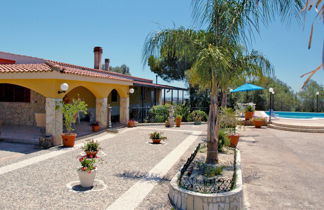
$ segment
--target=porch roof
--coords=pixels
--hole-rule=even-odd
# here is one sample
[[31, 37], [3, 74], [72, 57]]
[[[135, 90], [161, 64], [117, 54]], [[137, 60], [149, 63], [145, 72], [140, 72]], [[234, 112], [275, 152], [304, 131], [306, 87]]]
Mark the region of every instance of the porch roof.
[[163, 89], [167, 89], [182, 90], [188, 90], [188, 89], [177, 87], [167, 85], [157, 84], [150, 82], [152, 83], [146, 82], [135, 81], [133, 82], [134, 86], [139, 86], [150, 87]]

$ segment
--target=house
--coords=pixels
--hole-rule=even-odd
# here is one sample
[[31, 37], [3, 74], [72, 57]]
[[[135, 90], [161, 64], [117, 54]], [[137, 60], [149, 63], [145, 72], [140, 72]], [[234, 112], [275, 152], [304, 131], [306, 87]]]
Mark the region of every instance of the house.
[[[154, 84], [152, 80], [133, 76], [125, 75], [109, 71], [109, 59], [105, 59], [104, 65], [101, 64], [102, 56], [103, 51], [101, 47], [94, 47], [94, 68], [90, 68], [61, 62], [28, 56], [9, 53], [0, 51], [0, 121], [4, 125], [13, 125], [18, 126], [15, 132], [19, 132], [21, 127], [44, 127], [46, 133], [53, 136], [55, 145], [61, 144], [61, 138], [60, 136], [63, 131], [63, 119], [62, 114], [56, 107], [57, 102], [68, 102], [75, 98], [80, 98], [88, 104], [88, 114], [79, 116], [77, 120], [89, 122], [98, 121], [102, 127], [106, 127], [109, 121], [108, 116], [111, 109], [111, 120], [126, 124], [130, 117], [142, 121], [144, 117], [145, 113], [151, 106], [165, 102], [165, 90], [172, 90], [177, 90], [179, 95], [179, 90], [185, 91], [186, 89], [163, 85], [158, 84]], [[67, 86], [69, 90], [64, 90]], [[103, 65], [105, 69], [101, 69]]]

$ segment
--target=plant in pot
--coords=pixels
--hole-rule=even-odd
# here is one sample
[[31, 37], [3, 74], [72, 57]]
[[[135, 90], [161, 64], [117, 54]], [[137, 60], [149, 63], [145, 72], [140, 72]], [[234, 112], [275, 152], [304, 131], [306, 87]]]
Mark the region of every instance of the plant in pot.
[[96, 121], [90, 124], [90, 125], [92, 129], [93, 132], [98, 132], [100, 129], [100, 125], [98, 121]]
[[237, 145], [240, 137], [238, 133], [235, 131], [238, 129], [236, 129], [239, 124], [239, 120], [238, 120], [234, 110], [230, 108], [224, 108], [221, 110], [220, 117], [220, 126], [221, 128], [226, 130], [228, 138], [230, 139], [230, 146], [235, 148]]
[[63, 146], [69, 147], [73, 147], [74, 145], [77, 134], [71, 132], [75, 129], [71, 125], [76, 122], [76, 117], [79, 111], [80, 112], [86, 114], [87, 112], [87, 104], [83, 101], [80, 99], [73, 99], [72, 102], [67, 104], [63, 102], [57, 104], [57, 109], [60, 109], [63, 114], [64, 122], [64, 126], [67, 132], [62, 134]]
[[176, 127], [180, 127], [181, 125], [182, 120], [182, 116], [181, 115], [177, 115], [176, 118]]
[[265, 123], [265, 118], [259, 117], [255, 117], [254, 119], [253, 117], [253, 122], [255, 126], [255, 128], [261, 128]]
[[169, 128], [170, 127], [170, 123], [169, 120], [166, 120], [165, 123], [165, 127]]
[[250, 105], [246, 107], [245, 112], [245, 120], [249, 120], [253, 118], [254, 113], [254, 109], [253, 106]]
[[167, 139], [167, 137], [163, 136], [161, 132], [156, 131], [151, 133], [150, 134], [150, 139], [152, 140], [153, 144], [160, 144], [162, 139], [163, 140]]
[[202, 120], [206, 120], [207, 119], [207, 115], [204, 111], [200, 110], [196, 110], [192, 112], [191, 115], [191, 116], [193, 120], [195, 125], [200, 125]]
[[96, 158], [97, 156], [97, 154], [101, 148], [100, 147], [99, 143], [97, 141], [91, 140], [87, 142], [86, 142], [82, 148], [86, 154], [86, 157], [89, 158]]
[[94, 186], [93, 185], [96, 174], [97, 169], [95, 165], [96, 163], [96, 159], [92, 158], [87, 158], [86, 156], [82, 156], [84, 157], [79, 158], [79, 163], [80, 161], [81, 167], [77, 170], [79, 177], [81, 186], [86, 188]]

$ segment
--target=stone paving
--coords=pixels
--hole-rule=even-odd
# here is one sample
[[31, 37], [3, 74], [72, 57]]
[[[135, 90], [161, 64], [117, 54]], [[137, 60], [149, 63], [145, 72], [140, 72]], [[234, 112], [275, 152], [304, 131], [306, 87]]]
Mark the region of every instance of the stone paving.
[[324, 194], [324, 155], [323, 151], [324, 145], [324, 134], [318, 133], [305, 133], [276, 130], [268, 128], [258, 129], [250, 127], [241, 132], [241, 138], [238, 146], [241, 152], [242, 170], [243, 171], [244, 193], [247, 197], [250, 209], [323, 209], [324, 205], [323, 192]]
[[[73, 149], [48, 159], [20, 168], [1, 174], [1, 169], [23, 161], [27, 161], [31, 158], [38, 158], [52, 154], [59, 149], [55, 148], [23, 155], [21, 157], [15, 158], [10, 162], [6, 161], [2, 162], [0, 166], [0, 209], [83, 209], [87, 208], [96, 209], [105, 209], [139, 180], [150, 178], [147, 173], [188, 136], [192, 135], [191, 131], [196, 130], [205, 130], [205, 126], [195, 126], [189, 125], [178, 128], [165, 129], [164, 127], [150, 127], [142, 128], [122, 129], [119, 134], [109, 134], [109, 139], [104, 139], [105, 135], [101, 136], [102, 139], [101, 144], [103, 151], [106, 155], [101, 156], [103, 161], [98, 165], [97, 179], [99, 184], [94, 189], [99, 191], [80, 192], [69, 189], [68, 186], [73, 186], [78, 180], [76, 170], [79, 165], [77, 158], [81, 151], [80, 149]], [[149, 144], [148, 134], [154, 130], [162, 130], [168, 138], [166, 144], [156, 145]], [[154, 204], [146, 203], [146, 198], [139, 206], [139, 208], [149, 209]], [[170, 169], [172, 177], [179, 168], [179, 165]], [[167, 199], [167, 194], [160, 194], [164, 201]], [[200, 141], [198, 140], [189, 148], [193, 147]], [[161, 183], [165, 181], [162, 176], [154, 178], [162, 178]], [[191, 153], [190, 149], [187, 152]], [[152, 192], [155, 192], [155, 187]]]

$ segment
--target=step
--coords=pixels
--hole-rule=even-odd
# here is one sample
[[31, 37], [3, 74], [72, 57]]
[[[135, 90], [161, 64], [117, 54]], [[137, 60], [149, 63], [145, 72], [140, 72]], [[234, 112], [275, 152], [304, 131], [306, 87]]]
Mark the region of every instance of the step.
[[303, 125], [286, 124], [284, 123], [272, 122], [272, 126], [273, 125], [281, 127], [295, 128], [300, 129], [324, 129], [324, 125], [322, 126]]
[[324, 133], [324, 128], [321, 129], [317, 128], [318, 129], [306, 128], [290, 127], [279, 126], [277, 125], [272, 124], [268, 124], [268, 127], [274, 129], [289, 131], [299, 132], [316, 133]]

